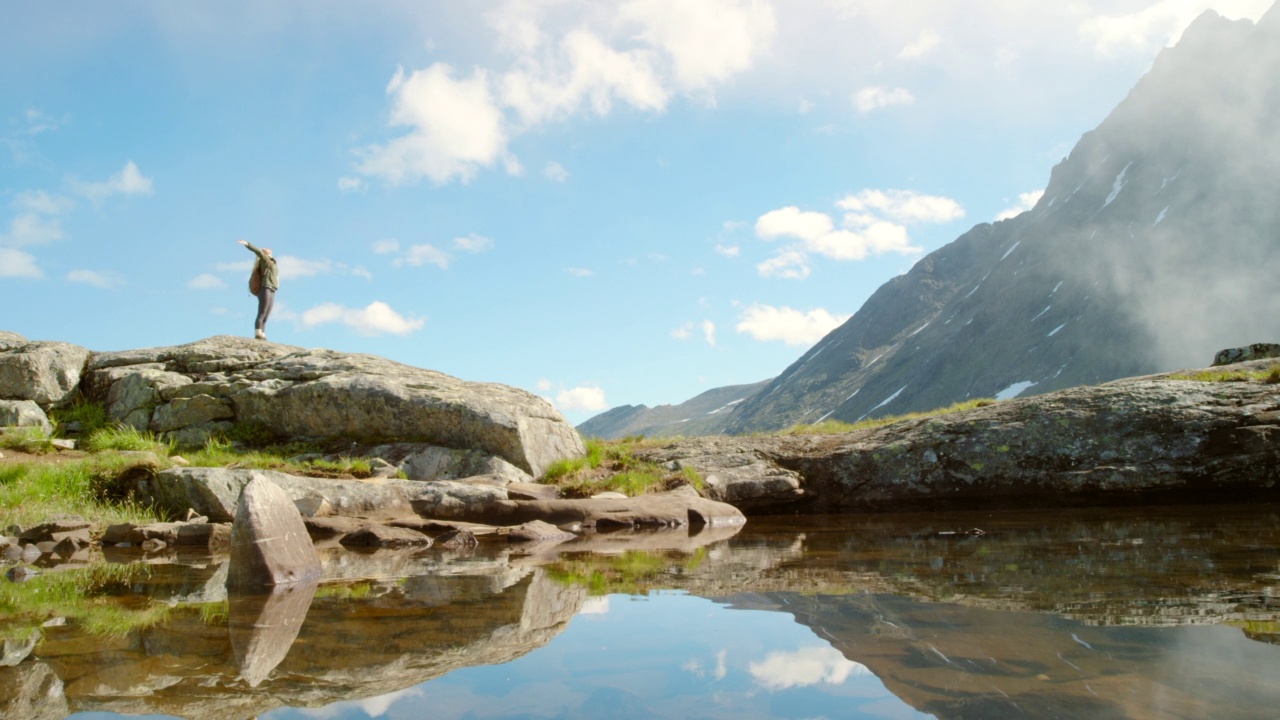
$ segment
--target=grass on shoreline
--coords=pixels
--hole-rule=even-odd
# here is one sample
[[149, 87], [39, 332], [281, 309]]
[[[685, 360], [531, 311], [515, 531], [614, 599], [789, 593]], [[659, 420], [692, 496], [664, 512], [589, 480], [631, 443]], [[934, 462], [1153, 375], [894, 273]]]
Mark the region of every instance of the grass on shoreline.
[[1280, 384], [1280, 362], [1264, 369], [1246, 370], [1210, 369], [1172, 374], [1167, 377], [1171, 380], [1188, 380], [1198, 382], [1214, 383], [1221, 382], [1260, 382], [1266, 384]]

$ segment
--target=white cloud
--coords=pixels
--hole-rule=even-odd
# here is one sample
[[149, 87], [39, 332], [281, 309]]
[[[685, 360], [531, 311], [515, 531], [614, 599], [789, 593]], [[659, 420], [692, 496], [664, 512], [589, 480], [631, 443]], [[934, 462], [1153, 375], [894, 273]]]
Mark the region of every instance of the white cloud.
[[1019, 194], [1017, 204], [1002, 211], [996, 217], [996, 221], [1010, 219], [1020, 214], [1033, 208], [1036, 204], [1044, 195], [1044, 189], [1037, 190]]
[[793, 205], [763, 214], [757, 221], [755, 227], [757, 235], [762, 239], [771, 240], [783, 237], [793, 237], [805, 240], [814, 240], [834, 230], [834, 223], [828, 215], [819, 212], [803, 211]]
[[10, 248], [0, 247], [0, 277], [11, 278], [27, 278], [38, 279], [44, 277], [36, 263], [34, 256], [20, 250]]
[[633, 0], [620, 7], [621, 18], [638, 22], [643, 28], [638, 36], [666, 52], [674, 68], [675, 85], [685, 91], [706, 89], [714, 83], [722, 82], [750, 68], [755, 57], [772, 42], [777, 28], [772, 6], [760, 0], [703, 0], [699, 2], [684, 0]]
[[561, 391], [556, 395], [555, 402], [556, 407], [564, 411], [586, 411], [597, 412], [609, 409], [606, 401], [604, 392], [601, 388], [592, 386], [581, 386]]
[[77, 269], [69, 272], [65, 278], [69, 282], [85, 284], [102, 289], [114, 289], [126, 284], [124, 278], [117, 273], [111, 272], [101, 272], [83, 269]]
[[487, 251], [493, 247], [493, 240], [473, 233], [464, 237], [458, 237], [453, 240], [453, 246], [459, 250], [470, 253], [475, 254]]
[[369, 336], [385, 334], [406, 335], [424, 326], [426, 319], [407, 317], [399, 314], [384, 302], [376, 301], [362, 309], [353, 309], [334, 303], [326, 303], [312, 308], [302, 313], [301, 322], [306, 328], [336, 322], [347, 326], [360, 334]]
[[759, 263], [756, 267], [758, 272], [762, 277], [801, 280], [807, 278], [811, 272], [807, 257], [804, 253], [794, 250], [784, 250], [772, 258]]
[[403, 265], [417, 267], [427, 264], [435, 265], [442, 269], [447, 269], [451, 258], [449, 254], [429, 244], [418, 244], [410, 247], [401, 258], [396, 259], [393, 264], [398, 266]]
[[56, 217], [47, 217], [36, 212], [25, 212], [16, 216], [11, 220], [8, 232], [0, 237], [0, 244], [18, 247], [46, 244], [64, 238], [60, 220]]
[[908, 224], [924, 222], [933, 223], [943, 223], [963, 218], [965, 213], [961, 205], [954, 200], [946, 197], [920, 194], [909, 190], [884, 190], [867, 189], [856, 194], [850, 195], [837, 202], [837, 206], [853, 213], [866, 213], [875, 212], [886, 218]]
[[539, 379], [535, 385], [536, 389], [540, 392], [548, 392], [554, 387], [554, 383], [547, 379]]
[[576, 277], [590, 277], [594, 275], [594, 271], [588, 269], [575, 267], [570, 267], [565, 269], [565, 272]]
[[349, 176], [343, 176], [338, 179], [337, 184], [339, 191], [345, 193], [361, 191], [367, 190], [367, 184], [363, 179]]
[[714, 247], [716, 252], [726, 257], [733, 258], [739, 257], [741, 252], [741, 247], [734, 245], [728, 245], [718, 244]]
[[132, 195], [149, 195], [153, 193], [152, 178], [144, 177], [135, 163], [130, 159], [120, 172], [105, 181], [96, 183], [85, 183], [73, 182], [72, 184], [76, 191], [88, 198], [96, 204], [111, 196], [119, 194]]
[[366, 268], [362, 266], [356, 266], [350, 271], [353, 275], [364, 279], [368, 281], [373, 281], [373, 274]]
[[315, 276], [332, 272], [334, 265], [329, 259], [310, 260], [288, 255], [277, 256], [280, 276], [281, 280]]
[[804, 312], [787, 307], [779, 308], [761, 304], [753, 304], [745, 310], [736, 328], [737, 332], [748, 334], [759, 341], [772, 341], [779, 340], [789, 345], [811, 345], [848, 320], [849, 315], [834, 315], [821, 308]]
[[854, 99], [854, 104], [859, 114], [867, 114], [878, 109], [898, 105], [909, 105], [915, 103], [915, 97], [911, 92], [901, 87], [890, 90], [879, 86], [865, 87], [856, 93]]
[[672, 330], [670, 334], [674, 338], [682, 341], [690, 339], [692, 337], [693, 329], [693, 322], [685, 322], [680, 326]]
[[187, 287], [194, 289], [210, 290], [219, 289], [226, 287], [226, 283], [216, 275], [205, 273], [193, 278], [187, 282]]
[[490, 167], [506, 153], [508, 138], [501, 111], [490, 92], [487, 72], [477, 68], [468, 79], [454, 79], [453, 68], [445, 63], [437, 63], [424, 70], [415, 71], [406, 78], [402, 68], [397, 70], [385, 91], [393, 98], [390, 122], [391, 126], [409, 128], [409, 132], [383, 145], [372, 145], [360, 151], [361, 160], [356, 169], [363, 175], [379, 177], [395, 184], [426, 177], [438, 185], [454, 180], [469, 181], [482, 167]]
[[544, 169], [543, 173], [545, 177], [555, 182], [565, 182], [569, 176], [568, 172], [559, 162], [552, 162], [548, 162]]
[[862, 664], [848, 660], [836, 649], [829, 647], [800, 649], [792, 652], [770, 652], [763, 661], [750, 663], [748, 669], [753, 678], [767, 690], [780, 690], [796, 687], [806, 687], [823, 683], [834, 685], [841, 685], [851, 676], [866, 676], [871, 671]]
[[937, 47], [940, 41], [940, 36], [934, 31], [930, 29], [924, 29], [914, 41], [903, 48], [898, 56], [901, 59], [920, 59], [925, 57], [932, 53]]
[[399, 250], [400, 246], [399, 242], [394, 239], [386, 239], [375, 241], [371, 246], [374, 253], [379, 254], [386, 254], [393, 253]]
[[716, 327], [713, 321], [708, 320], [704, 320], [701, 325], [704, 338], [707, 344], [714, 347], [716, 344]]
[[44, 191], [23, 191], [16, 196], [13, 204], [18, 207], [31, 212], [47, 215], [54, 215], [66, 212], [74, 208], [74, 202], [67, 198], [50, 194]]

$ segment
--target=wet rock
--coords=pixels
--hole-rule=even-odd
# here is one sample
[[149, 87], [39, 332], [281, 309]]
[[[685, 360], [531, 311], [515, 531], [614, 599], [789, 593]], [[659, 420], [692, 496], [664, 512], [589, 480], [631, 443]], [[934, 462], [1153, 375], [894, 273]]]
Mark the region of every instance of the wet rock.
[[359, 518], [333, 517], [304, 517], [304, 524], [309, 535], [315, 540], [321, 540], [344, 536], [358, 531], [367, 525], [368, 521]]
[[512, 483], [506, 486], [508, 497], [513, 500], [548, 500], [555, 499], [560, 495], [557, 486], [535, 483]]
[[2, 558], [5, 563], [14, 563], [22, 561], [23, 555], [23, 548], [17, 545], [10, 545], [0, 552], [0, 558]]
[[507, 536], [509, 541], [515, 543], [538, 543], [561, 542], [576, 539], [577, 535], [563, 530], [554, 525], [539, 520], [535, 520], [509, 529]]
[[36, 570], [27, 565], [20, 565], [10, 568], [6, 573], [6, 578], [12, 582], [19, 583], [25, 582], [39, 574]]
[[439, 520], [415, 517], [407, 517], [393, 520], [385, 523], [392, 526], [409, 528], [433, 537], [457, 530], [464, 530], [477, 537], [497, 533], [500, 529], [492, 525], [459, 521]]
[[139, 546], [144, 552], [151, 553], [157, 552], [167, 547], [167, 543], [157, 538], [150, 538], [143, 541]]
[[231, 524], [221, 523], [182, 523], [177, 529], [174, 544], [179, 547], [204, 549], [213, 552], [219, 552], [230, 548], [232, 529]]
[[456, 529], [447, 532], [439, 536], [436, 541], [439, 546], [451, 550], [457, 550], [468, 551], [477, 547], [479, 543], [477, 538], [472, 532], [462, 529]]
[[240, 499], [232, 529], [230, 567], [227, 586], [233, 590], [248, 590], [316, 580], [320, 575], [321, 565], [303, 521], [288, 494], [265, 477], [257, 477], [246, 485]]
[[71, 533], [81, 534], [88, 543], [91, 523], [79, 518], [67, 518], [44, 523], [28, 529], [20, 533], [18, 537], [21, 542], [35, 543], [49, 541], [56, 542]]
[[509, 503], [508, 524], [518, 524], [539, 519], [559, 527], [578, 522], [582, 527], [598, 530], [626, 528], [666, 528], [689, 526], [737, 526], [745, 523], [745, 515], [733, 506], [704, 498], [666, 493], [616, 499], [513, 501]]
[[394, 549], [414, 547], [431, 547], [432, 539], [426, 535], [415, 530], [378, 524], [371, 524], [345, 536], [340, 540], [341, 544], [347, 547], [372, 547]]

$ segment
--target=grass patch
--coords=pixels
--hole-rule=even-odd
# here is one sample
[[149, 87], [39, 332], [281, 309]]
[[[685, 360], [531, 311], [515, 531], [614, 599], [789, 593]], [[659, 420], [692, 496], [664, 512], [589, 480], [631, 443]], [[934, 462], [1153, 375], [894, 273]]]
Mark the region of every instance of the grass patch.
[[670, 574], [685, 574], [697, 569], [706, 559], [706, 548], [699, 548], [691, 555], [641, 551], [627, 551], [620, 555], [608, 556], [585, 555], [559, 561], [545, 567], [550, 578], [565, 585], [583, 587], [593, 596], [616, 594], [645, 595], [651, 590], [669, 586]]
[[50, 411], [49, 416], [55, 427], [55, 434], [63, 438], [69, 434], [69, 428], [75, 428], [78, 435], [88, 436], [99, 430], [109, 427], [110, 423], [105, 407], [99, 403], [88, 402], [80, 397], [72, 406], [65, 408], [56, 408]]
[[1171, 380], [1185, 380], [1210, 383], [1229, 382], [1260, 382], [1268, 384], [1280, 384], [1280, 364], [1276, 364], [1267, 368], [1251, 370], [1224, 370], [1209, 369], [1190, 372], [1177, 373], [1167, 376]]
[[11, 427], [0, 430], [0, 448], [10, 449], [30, 454], [44, 454], [56, 452], [58, 448], [52, 444], [52, 440], [38, 427]]
[[367, 478], [372, 476], [373, 469], [368, 458], [349, 458], [340, 456], [336, 459], [309, 456], [319, 455], [322, 449], [312, 444], [294, 443], [257, 448], [245, 449], [227, 437], [215, 437], [208, 440], [201, 449], [182, 455], [192, 466], [271, 470], [312, 477], [335, 478]]
[[113, 456], [51, 464], [11, 465], [0, 471], [0, 516], [4, 517], [6, 525], [12, 523], [27, 527], [58, 516], [75, 515], [88, 517], [101, 524], [128, 522], [145, 525], [162, 519], [154, 511], [129, 502], [113, 499], [113, 486], [125, 473], [139, 466], [135, 460]]
[[159, 457], [167, 457], [174, 449], [171, 444], [160, 440], [149, 431], [140, 431], [128, 425], [114, 424], [96, 430], [90, 434], [84, 444], [84, 449], [90, 452], [119, 451], [141, 451], [152, 452]]
[[687, 472], [669, 471], [655, 463], [643, 461], [635, 456], [635, 450], [667, 444], [672, 440], [649, 440], [641, 436], [633, 436], [621, 440], [609, 441], [590, 439], [586, 441], [587, 452], [583, 457], [560, 460], [550, 465], [538, 482], [559, 486], [561, 496], [571, 498], [584, 498], [603, 492], [618, 492], [632, 497], [673, 488], [688, 483], [701, 489], [701, 477], [695, 472], [696, 484]]
[[988, 406], [995, 404], [996, 400], [989, 398], [981, 398], [956, 403], [944, 408], [927, 411], [863, 420], [856, 423], [848, 423], [840, 421], [828, 421], [820, 423], [795, 425], [778, 433], [784, 435], [821, 434], [835, 434], [882, 427], [904, 421], [941, 416]]

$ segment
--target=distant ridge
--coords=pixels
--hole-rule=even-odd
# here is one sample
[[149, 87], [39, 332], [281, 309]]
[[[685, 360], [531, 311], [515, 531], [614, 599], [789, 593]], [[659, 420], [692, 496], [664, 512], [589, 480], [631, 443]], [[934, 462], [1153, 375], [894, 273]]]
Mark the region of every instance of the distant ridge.
[[642, 405], [626, 405], [614, 408], [593, 417], [576, 427], [583, 436], [607, 439], [616, 439], [636, 435], [655, 437], [668, 437], [682, 435], [699, 435], [717, 432], [716, 428], [722, 425], [727, 417], [735, 413], [740, 404], [771, 382], [767, 380], [753, 384], [719, 387], [705, 392], [679, 405], [663, 405], [653, 408]]

